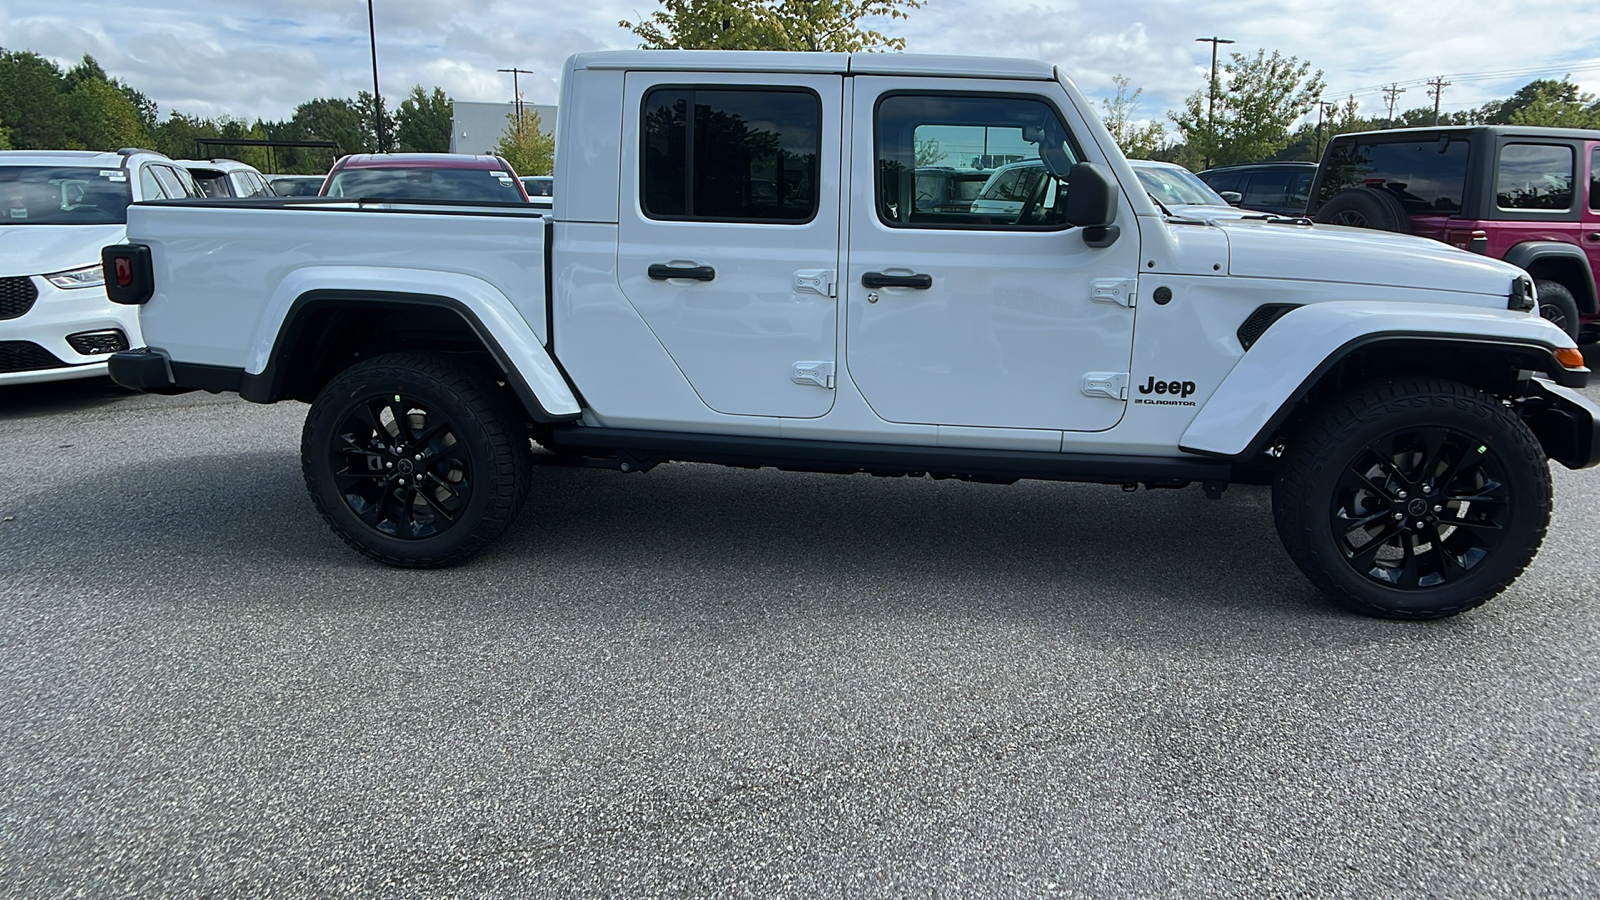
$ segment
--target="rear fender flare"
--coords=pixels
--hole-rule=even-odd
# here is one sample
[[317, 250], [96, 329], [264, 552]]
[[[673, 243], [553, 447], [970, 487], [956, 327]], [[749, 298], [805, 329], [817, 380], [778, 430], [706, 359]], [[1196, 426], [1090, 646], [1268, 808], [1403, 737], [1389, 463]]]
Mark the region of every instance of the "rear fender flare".
[[423, 305], [448, 309], [459, 315], [484, 345], [531, 414], [538, 421], [563, 421], [578, 417], [582, 411], [576, 395], [530, 325], [502, 292], [483, 280], [464, 274], [424, 270], [365, 267], [311, 267], [293, 271], [277, 288], [257, 324], [249, 348], [241, 393], [247, 399], [269, 402], [282, 398], [287, 376], [282, 359], [292, 344], [296, 320], [311, 310], [337, 306]]
[[1504, 261], [1529, 271], [1541, 261], [1555, 259], [1565, 265], [1580, 269], [1583, 275], [1581, 284], [1571, 286], [1580, 311], [1587, 314], [1593, 314], [1600, 310], [1597, 306], [1596, 285], [1593, 270], [1587, 255], [1581, 247], [1561, 242], [1545, 241], [1531, 241], [1515, 245], [1504, 255]]

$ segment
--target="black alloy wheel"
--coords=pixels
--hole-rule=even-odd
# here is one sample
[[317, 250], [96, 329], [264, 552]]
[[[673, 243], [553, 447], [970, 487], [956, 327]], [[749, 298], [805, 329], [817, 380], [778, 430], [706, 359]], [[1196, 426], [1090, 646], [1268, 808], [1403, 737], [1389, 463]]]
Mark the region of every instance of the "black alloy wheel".
[[402, 567], [436, 567], [454, 564], [478, 552], [513, 522], [530, 487], [531, 449], [522, 427], [525, 418], [508, 394], [489, 374], [443, 354], [393, 353], [360, 363], [333, 377], [313, 402], [302, 436], [302, 464], [308, 491], [322, 516], [347, 544], [375, 560]]
[[1360, 575], [1377, 583], [1406, 590], [1433, 587], [1462, 579], [1504, 543], [1513, 498], [1503, 462], [1475, 437], [1454, 429], [1434, 426], [1392, 432], [1363, 447], [1345, 467], [1335, 493], [1330, 519], [1336, 542], [1346, 562]]
[[1289, 555], [1314, 584], [1345, 607], [1367, 615], [1401, 619], [1431, 619], [1457, 614], [1488, 601], [1515, 580], [1536, 554], [1550, 519], [1552, 484], [1544, 451], [1526, 425], [1502, 401], [1464, 384], [1437, 379], [1407, 378], [1372, 383], [1327, 402], [1287, 437], [1272, 496], [1276, 525]]
[[461, 519], [471, 498], [474, 482], [472, 458], [461, 446], [456, 427], [435, 405], [421, 398], [388, 393], [357, 399], [347, 406], [331, 447], [329, 464], [341, 498], [351, 513], [373, 530], [398, 540], [420, 540], [444, 534]]

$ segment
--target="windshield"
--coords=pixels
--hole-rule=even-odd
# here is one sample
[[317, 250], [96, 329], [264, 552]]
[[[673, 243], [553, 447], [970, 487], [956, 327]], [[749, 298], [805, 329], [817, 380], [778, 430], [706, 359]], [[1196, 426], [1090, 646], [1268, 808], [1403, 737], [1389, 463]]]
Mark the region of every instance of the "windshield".
[[360, 168], [344, 169], [335, 174], [327, 190], [327, 196], [372, 199], [398, 199], [444, 201], [457, 200], [526, 203], [510, 174], [500, 170], [399, 167], [393, 168]]
[[0, 166], [0, 225], [48, 225], [126, 224], [126, 209], [132, 200], [127, 172], [121, 169], [101, 169], [94, 167]]
[[1135, 173], [1148, 192], [1166, 206], [1198, 205], [1228, 206], [1227, 202], [1195, 175], [1187, 170], [1151, 167], [1134, 166]]

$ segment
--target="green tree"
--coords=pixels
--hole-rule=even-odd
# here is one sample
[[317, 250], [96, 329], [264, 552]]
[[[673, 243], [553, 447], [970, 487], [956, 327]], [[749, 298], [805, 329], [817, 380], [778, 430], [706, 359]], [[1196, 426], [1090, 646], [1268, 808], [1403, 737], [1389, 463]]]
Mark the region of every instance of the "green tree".
[[0, 119], [0, 150], [7, 150], [12, 149], [12, 145], [10, 141], [10, 129], [4, 125], [3, 119]]
[[330, 140], [336, 142], [343, 153], [375, 152], [376, 142], [370, 110], [370, 94], [362, 93], [367, 99], [368, 110], [361, 109], [356, 102], [345, 99], [318, 98], [304, 103], [297, 107], [289, 122], [299, 136], [295, 139], [310, 140]]
[[907, 19], [908, 10], [921, 8], [927, 0], [657, 0], [661, 8], [636, 22], [622, 20], [618, 24], [640, 37], [644, 49], [726, 49], [850, 52], [882, 50], [901, 51], [906, 41], [864, 25], [864, 19]]
[[396, 149], [406, 152], [448, 152], [453, 122], [453, 103], [440, 88], [435, 87], [430, 95], [419, 85], [415, 85], [405, 100], [400, 103], [395, 119], [396, 125], [394, 133]]
[[525, 110], [520, 124], [514, 112], [508, 115], [508, 127], [495, 148], [494, 153], [505, 158], [519, 175], [547, 175], [552, 173], [554, 158], [554, 136], [542, 131], [540, 117], [536, 111]]
[[1566, 77], [1560, 81], [1545, 79], [1536, 80], [1526, 85], [1509, 98], [1496, 104], [1491, 121], [1508, 124], [1579, 128], [1600, 128], [1600, 104], [1593, 93], [1583, 92]]
[[[1189, 155], [1207, 166], [1265, 160], [1288, 146], [1291, 126], [1309, 110], [1324, 88], [1321, 70], [1312, 74], [1309, 63], [1274, 51], [1269, 58], [1262, 49], [1252, 58], [1235, 52], [1210, 90], [1200, 90], [1186, 99], [1184, 112], [1168, 112]], [[1207, 112], [1210, 92], [1215, 92], [1215, 116]]]
[[1103, 112], [1102, 119], [1107, 129], [1126, 157], [1138, 159], [1149, 158], [1160, 151], [1165, 141], [1164, 129], [1159, 122], [1150, 122], [1142, 126], [1136, 124], [1131, 117], [1137, 108], [1142, 89], [1135, 89], [1132, 94], [1128, 94], [1130, 79], [1118, 73], [1112, 78], [1117, 87], [1116, 97], [1100, 101]]
[[0, 120], [10, 123], [12, 144], [19, 149], [57, 149], [67, 146], [69, 138], [67, 113], [64, 99], [66, 92], [64, 75], [56, 64], [30, 51], [6, 51], [0, 48]]
[[69, 136], [63, 147], [68, 149], [113, 150], [125, 147], [137, 147], [148, 143], [143, 122], [137, 109], [125, 94], [103, 79], [89, 77], [80, 79], [65, 98], [65, 109], [69, 118]]

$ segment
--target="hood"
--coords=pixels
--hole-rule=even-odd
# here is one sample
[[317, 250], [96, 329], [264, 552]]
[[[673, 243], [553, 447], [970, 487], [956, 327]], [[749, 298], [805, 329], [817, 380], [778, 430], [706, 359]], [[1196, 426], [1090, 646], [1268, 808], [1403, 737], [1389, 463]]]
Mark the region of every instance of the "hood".
[[1226, 232], [1229, 242], [1229, 275], [1238, 276], [1369, 285], [1491, 295], [1503, 306], [1514, 279], [1524, 273], [1514, 266], [1429, 239], [1365, 229], [1327, 225], [1299, 225], [1255, 219], [1218, 219], [1212, 223]]
[[0, 277], [48, 274], [98, 264], [100, 260], [100, 250], [107, 245], [126, 241], [126, 226], [121, 224], [89, 225], [33, 225], [0, 225]]

